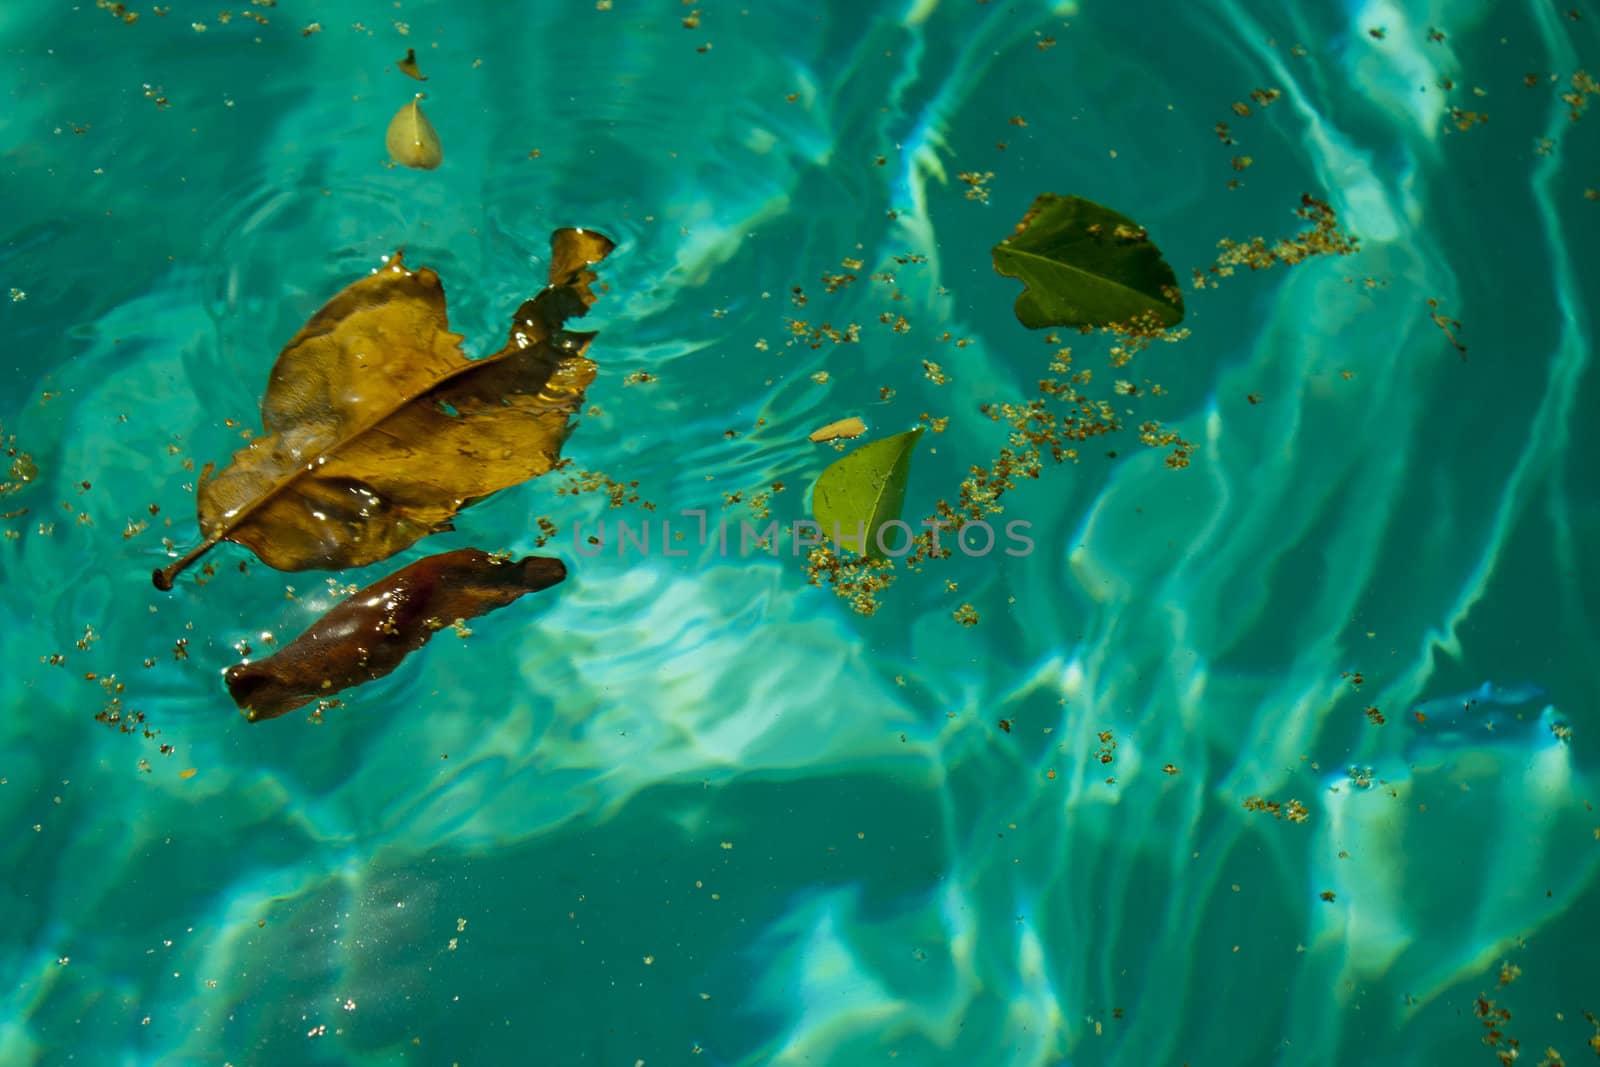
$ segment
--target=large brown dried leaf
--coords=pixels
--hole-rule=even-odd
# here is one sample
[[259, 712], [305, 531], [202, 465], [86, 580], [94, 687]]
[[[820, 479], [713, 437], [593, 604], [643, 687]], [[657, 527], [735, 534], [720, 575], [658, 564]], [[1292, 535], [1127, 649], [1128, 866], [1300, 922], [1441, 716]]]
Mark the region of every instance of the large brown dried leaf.
[[398, 253], [386, 268], [351, 284], [314, 315], [278, 356], [262, 405], [266, 436], [255, 439], [214, 479], [207, 464], [196, 493], [203, 543], [153, 576], [157, 588], [170, 589], [176, 576], [221, 540], [236, 541], [278, 570], [339, 569], [375, 563], [450, 525], [459, 509], [553, 468], [596, 369], [584, 353], [595, 334], [565, 331], [567, 319], [584, 315], [595, 300], [593, 266], [616, 247], [610, 239], [593, 231], [562, 229], [553, 235], [549, 286], [517, 310], [505, 348], [484, 360], [467, 360], [448, 326], [443, 286], [433, 270], [406, 270]]
[[231, 695], [251, 722], [278, 717], [309, 702], [387, 675], [442, 628], [494, 611], [529, 593], [553, 586], [565, 579], [566, 569], [558, 559], [531, 556], [516, 562], [499, 561], [478, 549], [462, 549], [425, 558], [363, 589], [328, 612], [294, 641], [264, 660], [234, 665], [224, 676]]

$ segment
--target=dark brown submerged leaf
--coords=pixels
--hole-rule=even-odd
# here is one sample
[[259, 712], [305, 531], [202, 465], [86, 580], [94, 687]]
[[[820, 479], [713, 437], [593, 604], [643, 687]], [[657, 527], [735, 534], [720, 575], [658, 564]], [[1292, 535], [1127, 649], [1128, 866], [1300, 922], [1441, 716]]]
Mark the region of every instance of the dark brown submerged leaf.
[[196, 493], [202, 544], [152, 576], [157, 589], [169, 589], [179, 574], [223, 539], [246, 546], [269, 566], [286, 571], [359, 567], [390, 557], [431, 533], [447, 530], [458, 511], [494, 493], [553, 469], [597, 368], [585, 353], [595, 333], [569, 332], [563, 326], [595, 303], [593, 266], [615, 249], [612, 240], [594, 231], [563, 229], [553, 234], [549, 286], [517, 309], [505, 347], [491, 357], [469, 361], [460, 350], [461, 335], [449, 332], [443, 286], [433, 270], [407, 270], [398, 253], [384, 269], [353, 283], [326, 304], [284, 348], [273, 368], [262, 406], [265, 434], [234, 454], [233, 463], [214, 477], [206, 466]]
[[441, 628], [497, 610], [530, 593], [556, 585], [565, 579], [566, 567], [555, 558], [527, 557], [517, 562], [498, 561], [479, 549], [463, 549], [424, 558], [359, 591], [331, 610], [288, 645], [264, 660], [237, 664], [224, 675], [230, 694], [251, 723], [277, 717], [311, 702], [392, 673], [407, 655], [423, 646]]

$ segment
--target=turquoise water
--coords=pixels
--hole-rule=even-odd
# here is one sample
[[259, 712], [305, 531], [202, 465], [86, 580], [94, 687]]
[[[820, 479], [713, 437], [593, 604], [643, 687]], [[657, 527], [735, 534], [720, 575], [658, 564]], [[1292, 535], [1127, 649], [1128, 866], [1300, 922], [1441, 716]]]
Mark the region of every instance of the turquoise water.
[[[1178, 1065], [1493, 1064], [1473, 999], [1506, 1007], [1525, 1061], [1592, 1056], [1600, 814], [1595, 812], [1600, 510], [1592, 353], [1600, 102], [1571, 119], [1571, 76], [1600, 70], [1600, 9], [1546, 3], [709, 3], [369, 4], [281, 0], [274, 6], [135, 5], [132, 25], [93, 3], [0, 6], [5, 53], [0, 284], [10, 363], [0, 422], [38, 473], [5, 501], [4, 567], [0, 1064]], [[450, 634], [324, 714], [246, 724], [220, 681], [242, 641], [286, 640], [395, 562], [337, 575], [273, 573], [230, 544], [164, 594], [148, 573], [195, 542], [195, 472], [240, 448], [277, 351], [324, 301], [396, 250], [440, 273], [470, 355], [493, 352], [517, 303], [542, 285], [552, 229], [595, 227], [619, 241], [592, 317], [599, 374], [566, 456], [638, 487], [656, 513], [563, 493], [552, 475], [491, 498], [397, 561], [464, 545], [562, 556], [568, 581]], [[1031, 555], [952, 558], [900, 576], [871, 618], [817, 586], [794, 556], [580, 554], [569, 527], [702, 510], [736, 524], [774, 480], [773, 518], [805, 518], [807, 487], [838, 454], [805, 435], [853, 413], [878, 437], [948, 417], [915, 456], [905, 510], [920, 517], [1007, 442], [979, 405], [1031, 399], [1057, 345], [1020, 327], [988, 253], [1043, 191], [1088, 197], [1139, 220], [1184, 280], [1190, 336], [1111, 369], [1106, 339], [1058, 331], [1107, 398], [1117, 377], [1143, 385], [1123, 428], [1007, 495], [1005, 517], [1031, 522]], [[1293, 236], [1301, 193], [1326, 199], [1362, 250], [1189, 287], [1223, 240]], [[418, 89], [445, 149], [438, 171], [386, 167], [384, 126]], [[1196, 446], [1185, 470], [1136, 440], [1140, 420], [1168, 423]], [[791, 344], [790, 319], [861, 327], [859, 343]], [[111, 687], [158, 735], [97, 723]], [[425, 86], [393, 69], [413, 46]], [[1283, 95], [1234, 115], [1256, 87]], [[1432, 298], [1467, 352], [1429, 319]], [[848, 258], [860, 280], [826, 292]], [[541, 514], [563, 533], [538, 547]]]

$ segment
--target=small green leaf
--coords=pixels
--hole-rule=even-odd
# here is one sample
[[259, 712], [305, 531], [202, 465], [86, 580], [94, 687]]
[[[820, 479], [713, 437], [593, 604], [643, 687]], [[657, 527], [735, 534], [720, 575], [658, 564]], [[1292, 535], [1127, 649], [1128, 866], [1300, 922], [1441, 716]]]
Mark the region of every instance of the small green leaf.
[[1178, 324], [1185, 314], [1174, 272], [1140, 226], [1121, 214], [1082, 198], [1040, 194], [1012, 236], [992, 248], [993, 265], [1000, 275], [1021, 279], [1026, 287], [1014, 305], [1019, 322], [1032, 330], [1052, 326], [1102, 327], [1129, 322], [1142, 314], [1153, 314], [1165, 328]]
[[[878, 532], [889, 523], [899, 519], [908, 476], [911, 456], [925, 428], [919, 426], [914, 430], [864, 444], [828, 467], [819, 477], [813, 489], [812, 510], [823, 535], [840, 547], [877, 557], [884, 555], [878, 548]], [[885, 538], [891, 544], [900, 544], [906, 538]]]

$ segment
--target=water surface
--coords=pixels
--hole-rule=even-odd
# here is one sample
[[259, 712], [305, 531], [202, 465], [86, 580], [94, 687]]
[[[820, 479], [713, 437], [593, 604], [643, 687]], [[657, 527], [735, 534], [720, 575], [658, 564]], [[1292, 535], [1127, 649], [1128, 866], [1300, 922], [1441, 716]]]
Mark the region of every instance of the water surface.
[[[38, 468], [0, 542], [4, 851], [0, 1064], [1292, 1064], [1493, 1062], [1473, 999], [1508, 1007], [1525, 1057], [1583, 1054], [1600, 990], [1575, 946], [1597, 923], [1594, 722], [1599, 528], [1592, 349], [1600, 116], [1561, 100], [1579, 69], [1600, 70], [1600, 11], [1544, 3], [851, 3], [489, 5], [283, 1], [230, 14], [174, 0], [167, 15], [25, 1], [6, 5], [0, 278], [10, 363], [0, 423]], [[592, 319], [600, 374], [566, 455], [639, 487], [655, 514], [538, 480], [485, 502], [400, 560], [464, 545], [564, 557], [567, 583], [450, 635], [324, 715], [245, 724], [220, 683], [241, 642], [290, 637], [387, 564], [341, 575], [275, 573], [224, 545], [211, 579], [158, 594], [148, 572], [194, 541], [194, 478], [241, 446], [277, 350], [326, 299], [395, 251], [439, 271], [471, 355], [494, 351], [511, 310], [543, 282], [551, 230], [575, 224], [618, 239]], [[1032, 554], [955, 558], [900, 577], [872, 618], [811, 584], [794, 556], [580, 554], [570, 527], [703, 511], [736, 524], [764, 489], [780, 522], [807, 517], [807, 487], [838, 454], [805, 434], [854, 413], [879, 437], [947, 417], [914, 459], [906, 509], [919, 517], [1007, 443], [980, 405], [1029, 400], [1062, 345], [1104, 386], [1129, 379], [1127, 426], [1006, 496], [1006, 516], [1031, 522]], [[1088, 197], [1139, 220], [1184, 280], [1190, 336], [1111, 369], [1104, 338], [1023, 330], [988, 253], [1043, 191]], [[1303, 193], [1327, 200], [1362, 251], [1189, 286], [1225, 239], [1292, 237]], [[419, 88], [445, 148], [438, 171], [386, 167], [384, 126]], [[1172, 425], [1197, 447], [1181, 471], [1136, 439], [1145, 418]], [[152, 739], [94, 721], [111, 694], [147, 717]], [[793, 321], [861, 329], [858, 343], [794, 343]], [[1426, 301], [1461, 324], [1456, 351]], [[428, 82], [394, 70], [411, 47]], [[540, 548], [537, 516], [565, 531]]]

